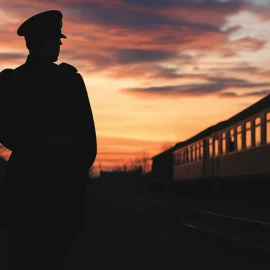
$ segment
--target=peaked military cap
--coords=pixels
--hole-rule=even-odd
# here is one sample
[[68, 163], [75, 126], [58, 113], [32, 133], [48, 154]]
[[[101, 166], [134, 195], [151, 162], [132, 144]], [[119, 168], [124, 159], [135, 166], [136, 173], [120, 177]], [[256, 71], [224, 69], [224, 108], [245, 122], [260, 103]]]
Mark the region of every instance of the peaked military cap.
[[61, 12], [57, 10], [50, 10], [35, 15], [31, 17], [21, 24], [16, 33], [20, 36], [30, 37], [48, 35], [59, 35], [60, 38], [66, 38], [66, 36], [60, 32], [63, 24], [62, 21], [62, 17], [63, 17]]

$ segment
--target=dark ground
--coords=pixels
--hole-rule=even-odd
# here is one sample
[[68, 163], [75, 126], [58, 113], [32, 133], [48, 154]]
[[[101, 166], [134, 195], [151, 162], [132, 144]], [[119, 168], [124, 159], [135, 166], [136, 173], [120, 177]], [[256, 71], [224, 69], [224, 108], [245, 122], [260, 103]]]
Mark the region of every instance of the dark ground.
[[[104, 269], [167, 269], [187, 269], [191, 270], [196, 269], [252, 269], [256, 270], [265, 269], [270, 269], [269, 262], [265, 260], [265, 256], [259, 258], [257, 253], [245, 248], [201, 233], [186, 227], [175, 221], [152, 215], [149, 213], [138, 210], [132, 201], [127, 198], [122, 198], [116, 195], [128, 193], [139, 196], [143, 194], [150, 198], [151, 194], [140, 186], [136, 185], [118, 185], [111, 183], [93, 181], [93, 184], [88, 186], [88, 192], [89, 198], [87, 215], [88, 229], [86, 236], [80, 231], [74, 241], [74, 243], [69, 260], [69, 270]], [[3, 233], [0, 236], [0, 248], [1, 260], [0, 269], [6, 270], [4, 267], [6, 247], [5, 239]]]
[[168, 220], [164, 218], [141, 212], [136, 209], [136, 205], [132, 205], [128, 200], [116, 198], [112, 187], [110, 188], [105, 184], [95, 183], [92, 188], [92, 227], [91, 225], [92, 238], [93, 258], [89, 261], [92, 265], [91, 269], [104, 269], [117, 267], [123, 269], [234, 269], [270, 269], [266, 262], [262, 260], [256, 261], [257, 254], [236, 245], [219, 240], [215, 238], [204, 235], [191, 229], [187, 228], [176, 222]]

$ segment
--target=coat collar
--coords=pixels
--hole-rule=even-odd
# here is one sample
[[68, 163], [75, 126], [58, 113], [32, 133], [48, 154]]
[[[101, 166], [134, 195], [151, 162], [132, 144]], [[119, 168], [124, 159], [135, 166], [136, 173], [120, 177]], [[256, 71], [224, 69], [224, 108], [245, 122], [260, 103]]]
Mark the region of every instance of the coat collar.
[[33, 54], [29, 54], [27, 57], [26, 62], [24, 62], [28, 65], [39, 67], [47, 67], [54, 64], [53, 63], [51, 60], [49, 60], [45, 57], [41, 55]]

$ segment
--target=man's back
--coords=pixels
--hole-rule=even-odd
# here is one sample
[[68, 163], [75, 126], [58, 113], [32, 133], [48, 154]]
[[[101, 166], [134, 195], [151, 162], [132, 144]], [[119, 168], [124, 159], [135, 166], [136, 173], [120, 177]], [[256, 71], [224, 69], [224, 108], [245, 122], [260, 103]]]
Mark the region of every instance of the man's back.
[[[35, 58], [33, 62], [29, 61], [10, 72], [9, 76], [4, 85], [6, 95], [3, 99], [9, 111], [5, 115], [6, 130], [1, 131], [4, 136], [12, 147], [12, 154], [9, 161], [5, 181], [2, 188], [2, 194], [5, 194], [10, 224], [7, 226], [13, 226], [17, 221], [25, 220], [25, 227], [30, 229], [43, 227], [50, 231], [48, 227], [61, 217], [62, 225], [67, 224], [72, 228], [83, 228], [84, 189], [87, 179], [87, 163], [90, 168], [89, 158], [96, 155], [96, 143], [95, 132], [90, 105], [86, 99], [81, 77], [73, 66], [51, 64], [46, 66], [37, 63]], [[88, 115], [83, 114], [88, 111]], [[61, 224], [60, 219], [57, 224]]]

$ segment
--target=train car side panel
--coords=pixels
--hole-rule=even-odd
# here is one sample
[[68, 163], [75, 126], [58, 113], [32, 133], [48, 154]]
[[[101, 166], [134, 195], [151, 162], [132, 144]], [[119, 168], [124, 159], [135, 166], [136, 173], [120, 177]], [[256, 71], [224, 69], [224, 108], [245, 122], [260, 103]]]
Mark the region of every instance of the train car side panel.
[[175, 183], [180, 182], [190, 182], [199, 181], [199, 180], [203, 175], [203, 161], [201, 160], [199, 161], [198, 161], [174, 167], [174, 181]]

